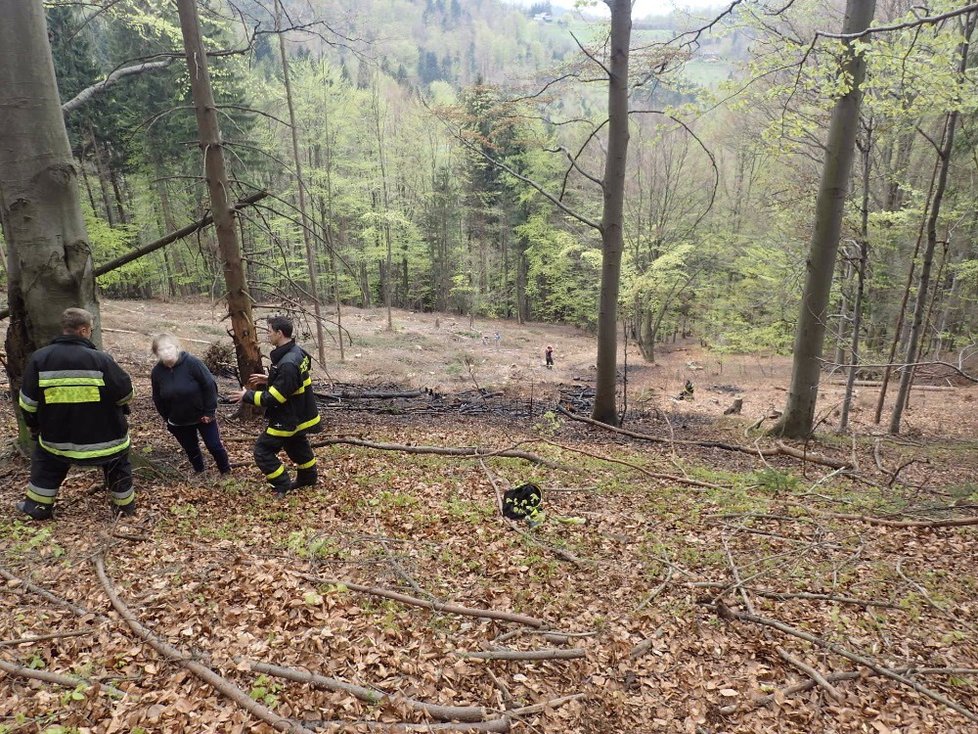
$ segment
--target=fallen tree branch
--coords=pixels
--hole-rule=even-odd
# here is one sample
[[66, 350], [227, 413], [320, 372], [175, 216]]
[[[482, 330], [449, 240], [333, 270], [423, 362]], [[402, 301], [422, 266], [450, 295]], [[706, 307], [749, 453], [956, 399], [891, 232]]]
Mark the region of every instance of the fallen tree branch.
[[904, 609], [898, 605], [876, 600], [869, 600], [850, 597], [808, 592], [781, 592], [751, 588], [752, 594], [777, 601], [783, 601], [795, 599], [831, 602], [865, 607], [894, 609], [899, 610]]
[[349, 694], [366, 703], [377, 705], [386, 702], [401, 703], [414, 710], [420, 711], [434, 719], [442, 721], [481, 722], [486, 719], [487, 710], [482, 707], [445, 706], [389, 694], [381, 690], [352, 684], [336, 679], [315, 674], [310, 671], [246, 660], [244, 661], [254, 672], [308, 684], [312, 687]]
[[343, 580], [328, 579], [300, 572], [294, 572], [301, 578], [316, 583], [344, 587], [350, 590], [391, 599], [406, 604], [425, 608], [442, 613], [447, 613], [512, 622], [535, 628], [543, 628], [545, 623], [539, 619], [515, 613], [493, 610], [476, 609], [443, 602], [425, 600], [410, 596], [394, 591], [378, 587], [370, 587]]
[[787, 662], [805, 674], [826, 691], [831, 698], [838, 702], [843, 701], [843, 696], [819, 671], [793, 656], [781, 647], [775, 647], [778, 654]]
[[478, 447], [469, 447], [465, 448], [455, 447], [427, 446], [422, 445], [416, 446], [388, 443], [382, 443], [353, 438], [333, 438], [311, 443], [312, 448], [317, 448], [340, 444], [345, 444], [387, 451], [397, 451], [413, 454], [429, 454], [455, 456], [463, 458], [476, 459], [493, 457], [518, 458], [550, 468], [562, 468], [557, 464], [532, 453], [511, 449], [506, 449], [494, 451]]
[[[810, 679], [781, 689], [779, 692], [757, 697], [750, 702], [750, 707], [759, 708], [775, 703], [778, 697], [785, 697], [810, 690], [818, 684], [814, 680]], [[824, 676], [827, 682], [832, 683], [860, 678], [862, 673], [858, 671], [848, 671]], [[720, 712], [724, 714], [731, 714], [745, 707], [740, 704], [721, 708]]]
[[761, 449], [718, 441], [669, 440], [605, 424], [587, 417], [573, 413], [562, 406], [558, 405], [557, 410], [562, 414], [576, 421], [580, 422], [634, 438], [660, 444], [673, 444], [717, 449], [748, 454], [753, 456], [770, 457], [783, 455], [836, 469], [850, 468], [850, 463], [796, 449], [779, 441], [774, 449]]
[[978, 722], [978, 714], [917, 682], [864, 656], [860, 655], [827, 640], [779, 621], [766, 618], [753, 614], [732, 610], [721, 603], [716, 605], [722, 618], [734, 619], [773, 628], [783, 633], [806, 641], [869, 669], [878, 674], [908, 687], [925, 696], [955, 711], [971, 721]]
[[309, 734], [310, 730], [294, 722], [279, 716], [267, 707], [251, 698], [247, 693], [225, 678], [208, 667], [192, 659], [185, 653], [156, 636], [152, 631], [141, 624], [117, 594], [111, 581], [106, 573], [101, 552], [96, 554], [93, 560], [98, 577], [113, 606], [137, 636], [166, 658], [183, 666], [223, 695], [236, 703], [246, 711], [279, 731], [289, 732], [293, 734]]
[[64, 675], [42, 670], [35, 670], [2, 660], [0, 660], [0, 670], [10, 675], [44, 682], [70, 689], [75, 689], [81, 685], [89, 687], [97, 687], [116, 697], [126, 696], [124, 692], [112, 686], [108, 686], [73, 675]]
[[896, 528], [916, 528], [923, 529], [947, 527], [958, 527], [978, 525], [978, 516], [963, 518], [954, 518], [942, 520], [921, 521], [913, 520], [893, 520], [858, 514], [835, 513], [817, 509], [800, 503], [788, 501], [790, 504], [805, 508], [809, 511], [820, 516], [843, 520], [856, 521], [872, 525]]
[[562, 649], [558, 648], [551, 648], [529, 651], [507, 650], [476, 651], [474, 652], [458, 651], [454, 654], [469, 659], [524, 661], [543, 660], [560, 660], [577, 659], [586, 657], [586, 651], [581, 648]]
[[97, 631], [93, 628], [82, 628], [82, 629], [21, 638], [17, 639], [0, 640], [0, 647], [7, 646], [14, 646], [48, 640], [87, 635]]
[[[0, 576], [10, 581], [23, 585], [26, 589], [59, 606], [73, 612], [76, 616], [83, 617], [92, 613], [88, 610], [58, 596], [40, 586], [19, 577], [0, 567]], [[108, 618], [100, 614], [95, 614], [96, 617], [103, 620]]]
[[668, 585], [673, 575], [673, 569], [671, 566], [667, 566], [667, 572], [665, 578], [636, 608], [633, 613], [637, 613], [643, 609], [662, 593]]
[[[344, 399], [393, 399], [422, 397], [433, 394], [425, 389], [419, 389], [410, 391], [376, 391], [366, 390], [362, 392], [358, 392], [350, 390], [343, 390], [331, 392], [314, 392], [315, 397], [324, 400], [332, 400], [336, 401]], [[280, 308], [277, 305], [272, 308]]]
[[540, 713], [547, 709], [553, 709], [573, 701], [586, 699], [590, 696], [584, 692], [579, 694], [574, 694], [547, 701], [518, 708], [507, 710], [505, 713], [510, 716], [523, 716]]
[[719, 485], [679, 476], [652, 472], [633, 463], [561, 444], [547, 439], [539, 438], [534, 441], [542, 442], [573, 453], [577, 453], [611, 463], [621, 464], [640, 472], [653, 479], [661, 479], [694, 486], [715, 489], [725, 489]]
[[509, 732], [511, 725], [509, 719], [505, 718], [479, 722], [430, 724], [394, 723], [369, 721], [317, 720], [305, 720], [300, 723], [306, 726], [316, 729], [320, 728], [351, 727], [364, 727], [368, 731], [375, 731], [387, 734], [405, 734], [417, 732], [423, 733], [432, 732], [456, 732], [460, 733], [471, 732]]

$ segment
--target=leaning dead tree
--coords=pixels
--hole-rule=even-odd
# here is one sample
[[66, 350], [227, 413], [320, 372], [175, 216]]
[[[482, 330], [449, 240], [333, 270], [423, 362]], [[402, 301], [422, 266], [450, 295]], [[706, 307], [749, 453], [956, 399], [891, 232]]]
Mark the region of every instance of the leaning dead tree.
[[225, 163], [223, 143], [217, 117], [217, 110], [210, 82], [206, 53], [201, 33], [195, 0], [178, 0], [177, 4], [184, 43], [198, 128], [200, 146], [203, 152], [205, 173], [225, 280], [227, 301], [240, 379], [245, 380], [250, 373], [262, 372], [261, 359], [253, 318], [251, 298], [248, 292], [240, 246], [230, 199], [230, 187]]

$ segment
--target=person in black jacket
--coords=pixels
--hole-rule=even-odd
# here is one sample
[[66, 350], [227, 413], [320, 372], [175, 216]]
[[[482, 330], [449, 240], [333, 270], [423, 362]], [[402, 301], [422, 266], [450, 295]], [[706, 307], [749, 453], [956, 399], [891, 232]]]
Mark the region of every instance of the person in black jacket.
[[19, 397], [19, 405], [26, 423], [36, 441], [32, 455], [30, 477], [25, 499], [16, 504], [16, 508], [36, 521], [52, 518], [57, 494], [72, 464], [101, 466], [115, 514], [133, 515], [136, 507], [128, 452], [130, 444], [126, 414], [134, 394], [131, 379], [106, 352], [101, 351], [92, 343], [93, 315], [84, 309], [68, 308], [62, 314], [63, 334], [32, 354], [26, 365]]
[[[315, 454], [309, 444], [307, 434], [320, 431], [320, 418], [310, 378], [311, 357], [293, 341], [293, 323], [283, 315], [268, 318], [268, 341], [273, 347], [269, 374], [252, 374], [247, 381], [247, 386], [233, 396], [235, 402], [243, 401], [264, 408], [269, 425], [255, 443], [254, 455], [257, 466], [262, 470], [277, 496], [282, 497], [289, 491], [316, 484], [318, 479]], [[285, 466], [277, 457], [282, 448], [296, 465], [297, 473], [295, 481], [291, 481]], [[266, 390], [257, 390], [264, 385]]]
[[196, 357], [183, 351], [177, 338], [165, 333], [155, 337], [152, 343], [152, 351], [159, 361], [151, 372], [152, 398], [157, 410], [164, 420], [167, 428], [184, 450], [195, 472], [204, 472], [204, 461], [198, 437], [202, 438], [222, 475], [230, 472], [229, 457], [221, 440], [216, 414], [218, 390], [215, 380], [205, 365]]

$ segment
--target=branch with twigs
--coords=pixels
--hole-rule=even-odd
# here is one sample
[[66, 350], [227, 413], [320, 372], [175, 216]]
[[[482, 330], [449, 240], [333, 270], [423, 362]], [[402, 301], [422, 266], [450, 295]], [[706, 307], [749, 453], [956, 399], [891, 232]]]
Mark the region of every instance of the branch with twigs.
[[788, 663], [799, 670], [810, 678], [825, 690], [831, 698], [837, 702], [841, 702], [843, 698], [842, 694], [827, 680], [825, 676], [816, 669], [787, 652], [784, 648], [779, 646], [775, 648], [779, 655]]
[[124, 692], [112, 686], [105, 686], [99, 683], [74, 675], [65, 675], [42, 670], [31, 669], [0, 659], [0, 670], [12, 676], [40, 681], [70, 689], [75, 689], [81, 686], [101, 688], [112, 696], [120, 698], [124, 696]]
[[317, 441], [311, 444], [314, 449], [339, 444], [345, 444], [386, 451], [397, 451], [414, 454], [428, 454], [452, 456], [470, 459], [481, 459], [494, 457], [517, 458], [551, 468], [561, 468], [561, 465], [534, 454], [514, 449], [504, 449], [494, 450], [478, 447], [453, 447], [397, 444], [391, 443], [384, 443], [349, 437], [338, 437]]
[[978, 714], [958, 703], [912, 679], [867, 657], [853, 652], [837, 644], [806, 631], [778, 621], [747, 612], [741, 612], [731, 609], [719, 601], [716, 606], [720, 617], [729, 621], [737, 620], [775, 629], [787, 635], [801, 639], [868, 669], [879, 675], [901, 684], [955, 711], [972, 722], [978, 722]]
[[670, 440], [612, 426], [572, 412], [558, 404], [558, 412], [574, 420], [630, 437], [661, 444], [672, 443], [679, 445], [696, 446], [706, 448], [712, 448], [764, 457], [787, 456], [807, 462], [826, 466], [836, 469], [843, 469], [851, 467], [849, 463], [805, 451], [791, 447], [779, 441], [774, 449], [759, 449], [718, 441], [712, 441]]
[[560, 648], [551, 648], [527, 651], [511, 650], [495, 650], [470, 652], [466, 651], [458, 651], [454, 654], [462, 658], [471, 659], [517, 661], [564, 660], [586, 658], [586, 651], [581, 648], [564, 649]]
[[300, 572], [294, 572], [298, 577], [317, 584], [334, 586], [389, 599], [412, 606], [426, 608], [439, 613], [447, 613], [516, 623], [535, 628], [543, 628], [545, 624], [542, 620], [525, 615], [509, 612], [471, 608], [459, 605], [421, 599], [384, 588], [361, 585], [347, 580], [330, 579]]
[[101, 551], [93, 559], [97, 575], [102, 586], [112, 605], [135, 634], [168, 660], [177, 663], [191, 672], [218, 692], [233, 701], [246, 711], [277, 730], [294, 734], [311, 734], [310, 730], [303, 726], [278, 715], [266, 706], [254, 700], [243, 690], [210, 668], [194, 660], [187, 654], [159, 638], [150, 630], [140, 623], [132, 612], [119, 596], [106, 572]]
[[978, 525], [978, 516], [974, 517], [940, 519], [930, 520], [895, 520], [858, 514], [835, 513], [810, 507], [801, 503], [787, 501], [790, 505], [800, 507], [815, 515], [836, 519], [861, 522], [872, 525], [894, 528], [917, 529], [929, 529], [949, 527], [964, 527]]
[[532, 441], [545, 443], [569, 452], [577, 453], [611, 463], [623, 465], [635, 470], [652, 479], [663, 480], [709, 489], [725, 489], [721, 485], [679, 476], [668, 474], [652, 472], [642, 467], [630, 462], [558, 443], [548, 439], [539, 438]]
[[319, 675], [307, 670], [247, 660], [237, 661], [246, 665], [254, 672], [307, 684], [313, 687], [348, 694], [360, 700], [373, 705], [379, 705], [388, 701], [402, 704], [414, 710], [419, 711], [432, 718], [441, 721], [479, 722], [486, 720], [488, 713], [487, 709], [482, 707], [445, 705], [433, 704], [408, 697], [393, 695], [376, 688], [370, 688], [350, 683], [334, 678]]

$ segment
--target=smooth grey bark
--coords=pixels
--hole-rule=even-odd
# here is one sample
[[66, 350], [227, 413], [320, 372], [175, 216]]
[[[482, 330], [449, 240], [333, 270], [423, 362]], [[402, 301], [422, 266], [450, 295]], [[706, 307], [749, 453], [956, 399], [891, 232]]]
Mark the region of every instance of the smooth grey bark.
[[125, 77], [165, 68], [172, 62], [173, 58], [167, 58], [162, 60], [146, 62], [131, 66], [118, 69], [110, 74], [103, 80], [94, 84], [79, 92], [75, 97], [61, 105], [62, 112], [66, 115], [70, 114], [83, 105], [95, 96], [101, 93]]
[[602, 239], [602, 258], [597, 337], [596, 392], [592, 415], [594, 420], [611, 425], [619, 425], [616, 401], [617, 351], [617, 317], [623, 243], [623, 206], [629, 132], [628, 108], [629, 104], [628, 83], [629, 50], [631, 27], [631, 0], [605, 0], [611, 11], [610, 53], [608, 60], [608, 136], [603, 185], [603, 210], [600, 228]]
[[[815, 220], [807, 263], [807, 274], [794, 341], [792, 378], [784, 414], [771, 432], [785, 437], [803, 439], [808, 438], [813, 428], [830, 294], [858, 127], [861, 98], [860, 86], [865, 72], [865, 57], [853, 51], [849, 42], [844, 42], [846, 47], [840, 70], [849, 80], [849, 90], [836, 101], [831, 117], [821, 180], [816, 203]], [[846, 34], [859, 33], [868, 28], [873, 18], [876, 0], [847, 0], [842, 32]]]
[[177, 0], [178, 9], [198, 127], [199, 141], [204, 157], [205, 172], [226, 288], [226, 294], [240, 380], [244, 383], [250, 374], [262, 372], [261, 358], [252, 313], [252, 301], [248, 291], [230, 197], [230, 188], [225, 165], [224, 151], [208, 69], [206, 53], [201, 33], [195, 0]]
[[95, 316], [93, 341], [100, 344], [99, 311], [90, 245], [83, 218], [78, 176], [64, 123], [42, 3], [19, 0], [0, 0], [0, 119], [4, 120], [0, 143], [0, 219], [8, 248], [8, 301], [11, 317], [6, 339], [7, 369], [13, 394], [17, 393], [28, 354], [61, 333], [61, 313], [68, 307], [83, 307]]

